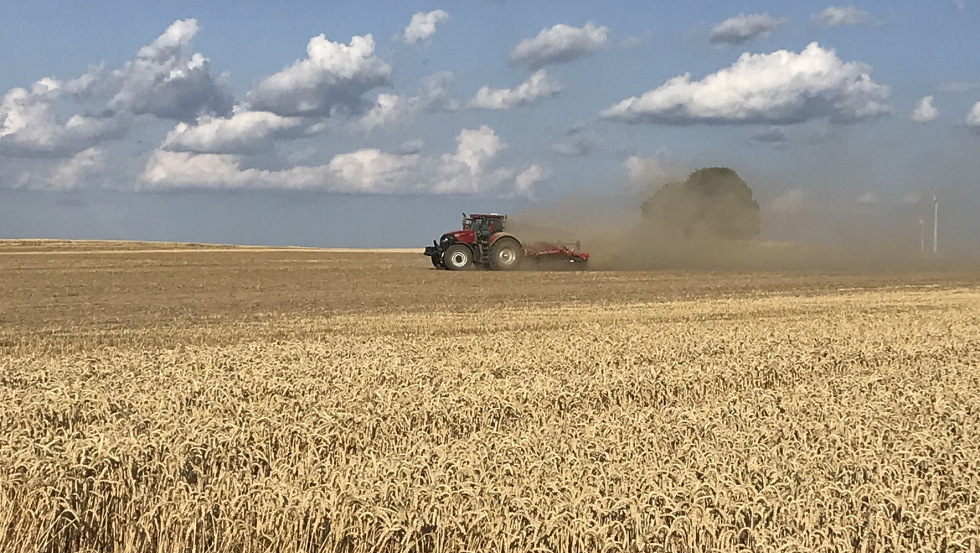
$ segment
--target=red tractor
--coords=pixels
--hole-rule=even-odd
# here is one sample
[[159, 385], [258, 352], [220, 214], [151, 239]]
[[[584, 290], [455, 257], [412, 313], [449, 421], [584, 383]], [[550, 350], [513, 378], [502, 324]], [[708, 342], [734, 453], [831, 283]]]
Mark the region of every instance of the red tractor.
[[524, 246], [517, 237], [506, 231], [506, 215], [492, 214], [471, 214], [468, 218], [464, 213], [463, 218], [462, 229], [444, 234], [439, 241], [425, 248], [425, 255], [429, 256], [435, 268], [457, 271], [471, 269], [475, 266], [504, 271], [518, 269], [526, 260], [558, 262], [564, 264], [586, 264], [590, 255], [579, 251], [580, 246], [577, 242], [573, 249], [566, 246], [571, 245], [540, 242]]

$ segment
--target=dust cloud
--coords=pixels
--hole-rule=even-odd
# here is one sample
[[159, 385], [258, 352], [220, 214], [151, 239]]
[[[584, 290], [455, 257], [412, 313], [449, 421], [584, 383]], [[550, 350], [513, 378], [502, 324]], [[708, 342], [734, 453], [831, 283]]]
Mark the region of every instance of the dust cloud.
[[[524, 242], [580, 243], [582, 251], [590, 252], [590, 270], [717, 270], [721, 271], [912, 272], [980, 269], [979, 252], [961, 248], [937, 256], [932, 254], [932, 220], [921, 215], [931, 211], [931, 197], [887, 205], [870, 196], [844, 202], [830, 197], [820, 198], [796, 188], [763, 203], [752, 198], [752, 192], [710, 194], [706, 200], [704, 193], [676, 181], [632, 189], [615, 196], [566, 198], [555, 203], [526, 208], [510, 216], [509, 229]], [[656, 197], [671, 197], [652, 207]], [[752, 221], [752, 204], [756, 206], [756, 219]]]

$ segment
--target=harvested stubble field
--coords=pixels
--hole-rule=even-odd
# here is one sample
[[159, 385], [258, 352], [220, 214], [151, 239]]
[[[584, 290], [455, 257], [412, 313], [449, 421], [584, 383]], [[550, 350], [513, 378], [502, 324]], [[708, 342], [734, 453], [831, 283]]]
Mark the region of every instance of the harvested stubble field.
[[972, 274], [806, 275], [653, 272], [455, 273], [433, 271], [418, 253], [369, 253], [105, 244], [0, 243], [0, 552], [585, 551], [977, 551], [980, 543], [980, 275]]

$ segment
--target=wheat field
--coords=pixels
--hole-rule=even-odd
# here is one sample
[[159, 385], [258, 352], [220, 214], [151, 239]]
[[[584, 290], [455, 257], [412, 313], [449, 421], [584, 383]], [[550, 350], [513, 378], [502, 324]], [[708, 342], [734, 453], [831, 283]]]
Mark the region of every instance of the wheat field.
[[806, 274], [679, 272], [456, 273], [433, 271], [422, 255], [399, 252], [340, 252], [131, 245], [0, 242], [0, 552], [127, 552], [792, 551], [977, 551], [980, 547], [980, 274]]

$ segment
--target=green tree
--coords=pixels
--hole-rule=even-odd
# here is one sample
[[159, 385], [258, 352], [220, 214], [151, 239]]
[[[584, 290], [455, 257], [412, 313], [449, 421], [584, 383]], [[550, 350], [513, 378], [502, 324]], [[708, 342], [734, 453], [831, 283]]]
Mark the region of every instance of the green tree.
[[641, 207], [643, 217], [664, 232], [681, 235], [685, 238], [746, 239], [758, 236], [760, 227], [759, 205], [753, 198], [752, 191], [744, 180], [732, 169], [723, 167], [715, 167], [696, 170], [686, 181], [666, 184], [655, 192]]

